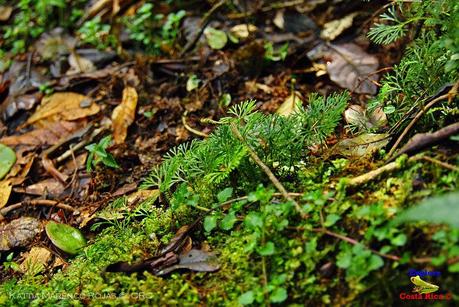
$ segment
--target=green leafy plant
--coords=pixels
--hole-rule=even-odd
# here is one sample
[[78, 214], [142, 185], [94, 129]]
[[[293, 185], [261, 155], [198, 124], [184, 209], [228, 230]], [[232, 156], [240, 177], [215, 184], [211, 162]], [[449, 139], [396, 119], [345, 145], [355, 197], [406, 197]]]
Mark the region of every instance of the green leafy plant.
[[275, 50], [272, 42], [268, 42], [264, 44], [265, 52], [265, 56], [264, 54], [265, 59], [272, 61], [283, 61], [287, 57], [288, 53], [289, 44], [287, 43], [283, 44], [279, 49]]
[[17, 262], [13, 261], [14, 253], [9, 253], [7, 257], [6, 256], [6, 261], [3, 262], [3, 266], [4, 270], [8, 270], [10, 269], [14, 271], [19, 272], [21, 271], [20, 266]]
[[100, 49], [105, 49], [109, 47], [114, 47], [116, 44], [116, 39], [111, 33], [110, 35], [111, 25], [102, 23], [100, 16], [97, 16], [92, 19], [85, 22], [83, 24], [78, 30], [79, 36], [82, 42], [92, 45]]
[[115, 168], [119, 168], [119, 166], [113, 156], [113, 155], [105, 150], [110, 146], [111, 142], [111, 137], [110, 135], [101, 139], [98, 144], [94, 143], [86, 146], [85, 148], [89, 153], [86, 164], [86, 168], [88, 172], [89, 172], [101, 162], [108, 167]]
[[177, 37], [181, 20], [185, 15], [185, 11], [182, 10], [168, 14], [167, 18], [162, 14], [153, 12], [154, 7], [153, 3], [147, 2], [138, 9], [135, 15], [124, 19], [124, 23], [128, 30], [131, 39], [141, 44], [141, 45], [148, 53], [159, 54], [165, 46], [172, 47]]
[[6, 51], [10, 51], [14, 54], [25, 51], [28, 44], [44, 32], [51, 29], [57, 25], [64, 27], [70, 27], [75, 18], [68, 18], [75, 15], [86, 2], [79, 0], [72, 2], [72, 10], [66, 12], [67, 0], [39, 0], [35, 1], [29, 0], [21, 0], [15, 3], [16, 12], [13, 19], [12, 24], [8, 25], [0, 26], [0, 31], [4, 40], [4, 46], [2, 46]]

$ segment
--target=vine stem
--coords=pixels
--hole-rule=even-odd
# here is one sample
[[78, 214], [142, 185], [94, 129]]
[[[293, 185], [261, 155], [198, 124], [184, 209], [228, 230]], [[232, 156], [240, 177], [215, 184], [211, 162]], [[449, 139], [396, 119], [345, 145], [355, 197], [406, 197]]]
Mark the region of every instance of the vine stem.
[[285, 199], [293, 203], [296, 209], [304, 219], [306, 216], [302, 210], [299, 204], [295, 201], [282, 184], [272, 172], [268, 166], [261, 160], [257, 154], [249, 145], [236, 126], [236, 125], [233, 121], [230, 125], [231, 130], [236, 137], [238, 139], [242, 142], [247, 149], [251, 157], [255, 162], [266, 174], [275, 187], [276, 187]]

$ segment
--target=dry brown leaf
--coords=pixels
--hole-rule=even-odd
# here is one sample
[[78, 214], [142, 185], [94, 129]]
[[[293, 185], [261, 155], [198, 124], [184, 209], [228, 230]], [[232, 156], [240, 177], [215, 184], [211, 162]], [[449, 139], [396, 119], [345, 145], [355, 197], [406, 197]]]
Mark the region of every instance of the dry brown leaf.
[[41, 222], [37, 219], [32, 217], [21, 217], [14, 220], [7, 224], [0, 225], [0, 251], [7, 251], [12, 248], [17, 247], [24, 246], [31, 242], [35, 235], [42, 231]]
[[336, 144], [334, 149], [336, 153], [344, 156], [353, 157], [362, 157], [371, 154], [387, 145], [390, 140], [389, 135], [385, 133], [381, 134], [369, 134], [363, 134], [353, 138], [345, 139]]
[[153, 199], [154, 199], [158, 198], [160, 194], [159, 190], [155, 189], [153, 190], [139, 190], [133, 193], [128, 196], [128, 202], [129, 204], [133, 203], [134, 200], [139, 199], [142, 201], [148, 198]]
[[372, 113], [368, 115], [368, 111], [358, 105], [352, 105], [344, 112], [344, 116], [347, 123], [358, 127], [362, 129], [380, 128], [387, 124], [387, 116], [380, 107], [374, 109]]
[[18, 185], [23, 183], [31, 168], [37, 153], [28, 153], [27, 155], [23, 155], [25, 151], [18, 150], [16, 153], [17, 159], [16, 164], [12, 168], [8, 176], [7, 177], [10, 181], [12, 186]]
[[281, 105], [276, 112], [277, 114], [285, 116], [289, 116], [290, 115], [296, 111], [298, 111], [298, 105], [300, 105], [304, 102], [301, 99], [301, 94], [296, 91], [290, 95]]
[[8, 136], [0, 139], [0, 142], [6, 145], [10, 146], [25, 145], [38, 146], [47, 145], [51, 145], [55, 144], [58, 140], [69, 135], [85, 126], [85, 121], [75, 121], [71, 122], [65, 121], [59, 122], [49, 123], [46, 127], [33, 130], [21, 135], [13, 136]]
[[13, 7], [11, 6], [2, 6], [4, 5], [0, 6], [0, 21], [7, 21], [10, 17], [13, 10]]
[[69, 75], [80, 73], [89, 73], [95, 71], [96, 69], [95, 65], [88, 59], [74, 52], [72, 53], [71, 53], [68, 59], [69, 65], [70, 65], [70, 69], [65, 73]]
[[28, 194], [37, 195], [39, 196], [47, 194], [48, 196], [52, 198], [56, 198], [60, 196], [64, 191], [65, 190], [65, 186], [58, 180], [54, 178], [49, 178], [34, 184], [30, 185], [25, 188], [25, 192]]
[[230, 33], [240, 39], [244, 39], [246, 38], [252, 33], [258, 30], [258, 28], [252, 24], [240, 24], [235, 26], [230, 29]]
[[135, 113], [137, 104], [138, 96], [135, 88], [127, 85], [123, 91], [123, 95], [121, 104], [116, 107], [113, 111], [112, 115], [112, 119], [113, 135], [115, 144], [120, 144], [124, 142], [126, 138], [127, 134], [127, 129], [133, 122], [135, 118]]
[[52, 257], [52, 253], [48, 249], [41, 247], [33, 247], [24, 257], [24, 259], [20, 266], [21, 271], [24, 273], [30, 272], [31, 274], [35, 273], [35, 274], [40, 272], [47, 266], [50, 261]]
[[343, 31], [352, 26], [353, 20], [357, 13], [352, 13], [340, 19], [331, 21], [324, 24], [323, 29], [321, 33], [321, 38], [329, 40], [333, 40], [340, 35]]
[[44, 119], [50, 120], [54, 122], [64, 120], [74, 120], [86, 117], [98, 113], [101, 108], [88, 97], [77, 93], [69, 92], [63, 92], [61, 93], [56, 93], [48, 97], [43, 98], [41, 106], [37, 110], [28, 120], [26, 124], [31, 124]]
[[378, 59], [374, 56], [367, 53], [356, 44], [346, 43], [347, 44], [335, 45], [331, 45], [332, 47], [328, 55], [332, 60], [327, 62], [327, 69], [331, 80], [344, 88], [346, 88], [356, 93], [376, 94], [377, 90], [377, 86], [373, 83], [378, 80], [378, 74], [375, 73], [379, 65]]
[[1, 181], [0, 182], [0, 208], [2, 208], [7, 204], [9, 197], [11, 193], [12, 187], [10, 180], [3, 180]]

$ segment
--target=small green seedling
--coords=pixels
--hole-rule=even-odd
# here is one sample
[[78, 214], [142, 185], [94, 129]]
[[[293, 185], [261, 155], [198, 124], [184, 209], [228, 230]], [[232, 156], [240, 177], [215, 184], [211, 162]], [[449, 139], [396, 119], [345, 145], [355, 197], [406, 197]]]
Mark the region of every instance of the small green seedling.
[[418, 274], [417, 276], [413, 277], [411, 277], [411, 281], [415, 286], [413, 290], [413, 292], [416, 292], [421, 294], [432, 293], [438, 291], [439, 287], [439, 286], [432, 284], [422, 280]]
[[98, 144], [94, 143], [86, 146], [85, 148], [89, 153], [86, 164], [86, 168], [89, 173], [98, 163], [102, 162], [105, 166], [115, 168], [119, 168], [118, 164], [112, 155], [106, 151], [111, 142], [111, 134], [101, 139]]

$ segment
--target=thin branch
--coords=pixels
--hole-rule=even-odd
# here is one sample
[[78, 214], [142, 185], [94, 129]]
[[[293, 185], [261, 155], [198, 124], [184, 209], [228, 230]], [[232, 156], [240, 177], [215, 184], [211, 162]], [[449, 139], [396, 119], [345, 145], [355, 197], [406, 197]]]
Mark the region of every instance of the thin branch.
[[[401, 164], [396, 161], [393, 161], [376, 169], [369, 172], [353, 178], [349, 179], [346, 183], [347, 186], [352, 187], [358, 186], [366, 183], [373, 180], [379, 176], [385, 173], [392, 171], [397, 170], [401, 168]], [[411, 162], [420, 160], [423, 158], [420, 156], [415, 156], [408, 159], [408, 162]]]
[[439, 160], [431, 157], [425, 156], [423, 156], [422, 159], [429, 162], [439, 165], [446, 169], [454, 171], [459, 172], [459, 168], [455, 166], [445, 162]]
[[8, 214], [10, 212], [19, 208], [23, 206], [31, 205], [32, 206], [44, 206], [55, 207], [73, 212], [76, 212], [77, 210], [71, 206], [68, 205], [57, 201], [51, 200], [39, 199], [37, 200], [25, 201], [11, 205], [0, 210], [0, 220], [4, 219], [4, 216]]

